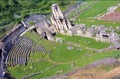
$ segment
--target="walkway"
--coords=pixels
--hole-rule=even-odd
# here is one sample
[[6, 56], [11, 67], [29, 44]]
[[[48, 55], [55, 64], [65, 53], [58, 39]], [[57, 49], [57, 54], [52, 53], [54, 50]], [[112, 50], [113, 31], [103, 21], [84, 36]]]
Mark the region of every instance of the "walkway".
[[2, 72], [3, 74], [2, 62], [1, 63], [2, 58], [0, 58], [0, 77], [3, 77]]
[[31, 26], [31, 27], [24, 31], [20, 36], [22, 36], [27, 32], [30, 30], [34, 29], [36, 26]]

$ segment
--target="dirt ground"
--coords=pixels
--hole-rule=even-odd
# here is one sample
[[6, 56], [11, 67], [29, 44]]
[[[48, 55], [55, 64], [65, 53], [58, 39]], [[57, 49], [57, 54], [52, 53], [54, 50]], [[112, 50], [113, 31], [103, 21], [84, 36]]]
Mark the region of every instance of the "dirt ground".
[[87, 69], [80, 70], [73, 74], [71, 74], [67, 77], [64, 79], [110, 79], [114, 77], [115, 76], [120, 75], [120, 65], [119, 67], [113, 68], [113, 69], [109, 71], [107, 70], [103, 70], [99, 67], [90, 69], [87, 70]]
[[107, 21], [116, 20], [120, 20], [120, 12], [112, 12], [108, 14], [107, 14], [100, 18], [103, 20], [109, 20]]

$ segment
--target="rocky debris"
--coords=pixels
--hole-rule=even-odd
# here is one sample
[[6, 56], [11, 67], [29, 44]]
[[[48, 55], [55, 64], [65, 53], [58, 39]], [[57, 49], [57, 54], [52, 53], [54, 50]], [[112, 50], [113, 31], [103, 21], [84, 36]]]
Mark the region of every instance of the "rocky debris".
[[[31, 14], [33, 15], [26, 16], [24, 22], [22, 22], [25, 27], [30, 28], [32, 26], [36, 27], [34, 28], [33, 28], [38, 34], [42, 36], [48, 40], [54, 41], [52, 40], [54, 40], [54, 36], [56, 33], [54, 27], [53, 29], [53, 24], [52, 26], [49, 20], [46, 15], [36, 14]], [[31, 28], [31, 30], [32, 30], [32, 29]]]
[[120, 31], [120, 26], [117, 26], [115, 29], [118, 31]]
[[64, 39], [57, 37], [56, 37], [55, 41], [58, 42], [63, 43], [64, 41]]
[[107, 11], [110, 12], [114, 12], [117, 7], [118, 6], [112, 6], [108, 8]]
[[113, 31], [110, 33], [110, 39], [113, 44], [119, 43], [119, 35]]
[[68, 46], [67, 49], [70, 50], [74, 49], [74, 47], [70, 46]]
[[63, 73], [63, 70], [60, 70], [56, 71], [56, 75], [57, 74]]
[[114, 43], [116, 44], [112, 45], [112, 49], [115, 49], [120, 50], [120, 43]]
[[[93, 38], [99, 41], [108, 42], [114, 44], [112, 45], [116, 45], [117, 43], [117, 47], [119, 42], [120, 42], [120, 35], [115, 32], [112, 26], [108, 27], [106, 27], [103, 25], [93, 25], [89, 27], [88, 27], [84, 24], [79, 24], [81, 25], [77, 25], [73, 27], [68, 31], [70, 32], [67, 32], [67, 35], [75, 35], [80, 36]], [[115, 28], [119, 31], [120, 28], [119, 27]]]
[[91, 28], [87, 28], [86, 35], [90, 37], [92, 37], [95, 33], [95, 27], [89, 27]]
[[34, 76], [38, 75], [42, 73], [41, 71], [38, 72], [29, 74], [29, 75], [23, 77], [22, 79], [26, 79], [31, 77]]
[[87, 29], [85, 24], [81, 24], [77, 26], [76, 25], [77, 29], [76, 28], [77, 35], [80, 35], [85, 34]]
[[115, 76], [110, 79], [120, 79], [120, 75], [116, 76]]
[[101, 25], [96, 28], [97, 29], [96, 36], [96, 37], [101, 38], [105, 38], [105, 39], [109, 37], [109, 35], [106, 31], [109, 29], [105, 27], [106, 26]]
[[99, 60], [98, 60], [93, 63], [89, 64], [86, 68], [91, 68], [99, 66], [105, 66], [103, 65], [111, 66], [115, 65], [116, 66], [120, 65], [120, 63], [117, 59], [113, 58], [107, 58]]

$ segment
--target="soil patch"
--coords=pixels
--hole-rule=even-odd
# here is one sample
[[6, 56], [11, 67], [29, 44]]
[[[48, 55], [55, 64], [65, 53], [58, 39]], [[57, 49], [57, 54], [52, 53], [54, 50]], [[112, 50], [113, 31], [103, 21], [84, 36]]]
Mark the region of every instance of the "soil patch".
[[120, 20], [120, 12], [112, 12], [108, 14], [107, 14], [100, 18], [103, 20], [109, 20], [107, 21], [116, 20]]

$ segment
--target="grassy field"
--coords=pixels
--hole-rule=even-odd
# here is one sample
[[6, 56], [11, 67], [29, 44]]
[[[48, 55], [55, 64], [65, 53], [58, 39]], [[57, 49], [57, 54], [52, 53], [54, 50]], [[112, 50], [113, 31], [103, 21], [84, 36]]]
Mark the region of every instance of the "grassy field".
[[[41, 52], [37, 52], [36, 55], [31, 53], [30, 59], [34, 59], [31, 61], [30, 60], [26, 66], [22, 66], [10, 67], [8, 69], [12, 76], [13, 76], [18, 79], [20, 79], [27, 75], [38, 72], [44, 72], [42, 73], [32, 77], [29, 78], [32, 79], [36, 79], [40, 78], [47, 77], [60, 74], [67, 72], [70, 72], [68, 71], [73, 70], [80, 67], [83, 67], [97, 60], [109, 57], [113, 57], [120, 56], [120, 52], [118, 51], [107, 52], [99, 53], [94, 53], [91, 51], [76, 52], [72, 52], [64, 51], [62, 51], [66, 49], [63, 45], [59, 50], [62, 50], [61, 52], [59, 51], [59, 52], [54, 50], [52, 51], [55, 51], [50, 54], [50, 58], [48, 53], [46, 56], [42, 56], [44, 55], [39, 53]], [[46, 60], [39, 61], [41, 60], [37, 61], [33, 61], [36, 60], [41, 59], [39, 58], [44, 59]], [[73, 67], [72, 65], [73, 61], [75, 65]], [[24, 70], [27, 69], [29, 70]], [[78, 54], [75, 54], [76, 53]], [[47, 70], [48, 69], [50, 70]]]
[[[102, 52], [101, 53], [86, 49], [84, 46], [77, 47], [79, 46], [70, 45], [65, 42], [69, 41], [69, 40], [74, 44], [78, 41], [72, 41], [75, 39], [79, 40], [77, 39], [85, 40], [85, 41], [89, 40], [89, 42], [96, 42], [96, 41], [92, 39], [79, 37], [75, 37], [75, 36], [72, 37], [60, 35], [57, 36], [66, 37], [63, 39], [67, 38], [67, 40], [62, 41], [64, 42], [57, 43], [59, 42], [54, 42], [48, 41], [44, 39], [39, 40], [40, 38], [34, 33], [36, 32], [28, 32], [25, 36], [29, 37], [33, 42], [38, 42], [35, 44], [39, 44], [43, 46], [44, 46], [47, 51], [51, 51], [49, 52], [31, 52], [30, 57], [30, 58], [27, 65], [23, 66], [8, 67], [8, 69], [12, 76], [13, 76], [17, 79], [20, 79], [24, 77], [25, 76], [39, 72], [43, 72], [29, 78], [30, 79], [36, 79], [41, 78], [48, 77], [56, 75], [61, 74], [68, 72], [77, 68], [80, 68], [85, 66], [97, 60], [98, 60], [109, 57], [119, 58], [120, 56], [120, 51]], [[97, 44], [93, 47], [97, 46], [98, 44], [98, 47], [96, 48], [107, 47], [109, 44], [104, 43], [100, 42], [97, 42]], [[84, 45], [86, 44], [81, 42], [77, 44]], [[100, 44], [104, 45], [103, 47], [99, 45]], [[73, 40], [71, 40], [69, 39], [73, 38]], [[71, 49], [67, 48], [70, 47], [71, 47]]]
[[[114, 26], [115, 27], [120, 25], [120, 21], [109, 21], [99, 20], [95, 18], [106, 13], [107, 12], [107, 8], [111, 6], [115, 6], [119, 4], [120, 1], [95, 1], [97, 2], [93, 5], [92, 6], [91, 8], [85, 11], [77, 17], [75, 21], [74, 22], [78, 24], [83, 23], [89, 26], [94, 25], [101, 25], [110, 26]], [[89, 0], [88, 3], [89, 5]]]
[[[58, 62], [70, 62], [75, 60], [84, 54], [85, 51], [86, 53], [86, 50], [81, 48], [76, 47], [71, 45], [71, 47], [70, 45], [62, 44], [58, 44], [53, 50], [51, 54], [50, 53], [50, 57], [53, 61]], [[70, 47], [71, 49], [67, 49]]]
[[74, 43], [72, 44], [77, 44], [82, 46], [87, 47], [98, 49], [100, 49], [108, 47], [110, 44], [109, 43], [105, 43], [103, 42], [97, 41], [94, 39], [86, 37], [76, 36], [70, 36], [58, 34], [57, 36], [62, 38], [65, 40], [63, 41]]
[[79, 18], [85, 18], [90, 17], [94, 17], [100, 14], [105, 14], [103, 13], [107, 12], [107, 8], [111, 6], [117, 5], [119, 1], [96, 1], [96, 2], [90, 9], [85, 11], [84, 13], [79, 16]]

